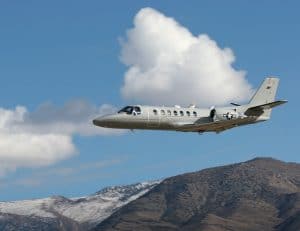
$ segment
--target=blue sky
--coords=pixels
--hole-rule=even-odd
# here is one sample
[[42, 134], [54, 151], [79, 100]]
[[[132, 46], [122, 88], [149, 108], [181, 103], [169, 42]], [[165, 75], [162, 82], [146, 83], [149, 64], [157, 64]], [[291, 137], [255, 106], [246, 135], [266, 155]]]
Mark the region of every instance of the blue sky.
[[42, 104], [49, 101], [58, 108], [73, 100], [83, 100], [97, 106], [108, 104], [120, 107], [133, 101], [123, 97], [120, 90], [124, 82], [124, 76], [128, 68], [120, 61], [121, 47], [119, 40], [125, 37], [127, 30], [133, 27], [133, 18], [143, 7], [150, 7], [175, 20], [190, 31], [193, 35], [208, 34], [221, 48], [230, 47], [233, 51], [236, 59], [233, 64], [234, 68], [245, 70], [247, 80], [255, 89], [267, 75], [279, 76], [281, 80], [277, 98], [289, 99], [289, 103], [274, 110], [271, 120], [265, 123], [233, 129], [217, 135], [151, 131], [137, 131], [133, 133], [106, 135], [85, 135], [72, 132], [73, 142], [77, 151], [69, 157], [44, 166], [19, 167], [6, 173], [0, 179], [0, 200], [14, 200], [44, 197], [53, 195], [78, 196], [93, 193], [105, 186], [124, 184], [157, 179], [214, 166], [247, 160], [259, 156], [269, 156], [286, 161], [299, 162], [299, 140], [298, 103], [299, 96], [300, 26], [299, 5], [298, 1], [263, 1], [255, 3], [248, 1], [190, 1], [190, 3], [169, 1], [110, 1], [106, 3], [102, 1], [53, 1], [49, 2], [43, 1], [18, 2], [2, 1], [0, 5], [0, 76], [1, 82], [0, 107], [11, 111], [18, 105], [26, 107], [28, 111], [34, 111]]

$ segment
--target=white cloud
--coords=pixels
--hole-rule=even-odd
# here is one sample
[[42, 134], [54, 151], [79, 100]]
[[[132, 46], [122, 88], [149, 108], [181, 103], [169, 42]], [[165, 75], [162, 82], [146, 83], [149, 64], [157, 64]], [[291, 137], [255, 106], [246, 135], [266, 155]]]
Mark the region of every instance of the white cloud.
[[96, 127], [92, 124], [92, 120], [96, 117], [101, 115], [114, 113], [118, 110], [111, 105], [104, 104], [98, 107], [87, 102], [82, 100], [74, 100], [67, 103], [61, 107], [56, 106], [51, 103], [45, 103], [39, 106], [37, 110], [31, 113], [27, 113], [24, 117], [25, 121], [26, 122], [21, 124], [22, 127], [33, 132], [40, 133], [48, 133], [79, 134], [84, 136], [95, 135], [103, 135], [120, 133], [120, 131], [118, 130]]
[[94, 117], [112, 112], [116, 109], [109, 105], [104, 105], [97, 107], [81, 100], [67, 102], [63, 107], [58, 107], [50, 103], [42, 104], [36, 111], [30, 112], [23, 106], [18, 106], [14, 109], [8, 109], [0, 108], [0, 176], [4, 176], [8, 172], [13, 171], [19, 167], [31, 167], [46, 166], [68, 158], [78, 152], [72, 140], [72, 135], [98, 135], [117, 134], [121, 132], [117, 130], [104, 129], [93, 126], [91, 122]]
[[234, 69], [232, 65], [236, 59], [231, 48], [220, 48], [217, 43], [204, 33], [196, 37], [186, 28], [179, 24], [172, 18], [167, 17], [161, 13], [151, 8], [143, 8], [136, 15], [134, 21], [134, 27], [128, 30], [126, 38], [121, 41], [122, 48], [121, 55], [121, 61], [129, 67], [125, 75], [124, 84], [121, 90], [122, 95], [127, 99], [134, 100], [141, 102], [163, 104], [186, 104], [195, 103], [199, 105], [218, 105], [227, 103], [231, 101], [243, 101], [249, 98], [252, 94], [252, 90], [245, 78], [245, 71], [239, 71]]

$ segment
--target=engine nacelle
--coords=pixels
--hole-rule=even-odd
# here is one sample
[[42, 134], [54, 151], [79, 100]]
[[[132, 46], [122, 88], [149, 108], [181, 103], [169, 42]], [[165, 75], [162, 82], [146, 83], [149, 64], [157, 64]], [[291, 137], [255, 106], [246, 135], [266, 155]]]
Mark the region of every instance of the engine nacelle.
[[213, 108], [212, 110], [211, 108], [210, 117], [214, 120], [212, 121], [229, 120], [240, 118], [244, 117], [234, 109], [217, 109]]

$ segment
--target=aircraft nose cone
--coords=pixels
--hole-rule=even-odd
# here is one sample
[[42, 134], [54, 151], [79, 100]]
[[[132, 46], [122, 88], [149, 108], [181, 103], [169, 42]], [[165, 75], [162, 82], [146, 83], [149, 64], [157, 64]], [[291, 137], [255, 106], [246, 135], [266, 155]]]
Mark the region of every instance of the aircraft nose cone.
[[108, 120], [104, 117], [98, 117], [96, 118], [92, 121], [94, 125], [104, 127], [107, 121]]
[[92, 121], [94, 125], [102, 127], [110, 127], [113, 122], [113, 118], [112, 117], [114, 116], [100, 116], [102, 117], [98, 117], [96, 118]]
[[92, 121], [94, 125], [97, 125], [97, 119], [95, 119]]

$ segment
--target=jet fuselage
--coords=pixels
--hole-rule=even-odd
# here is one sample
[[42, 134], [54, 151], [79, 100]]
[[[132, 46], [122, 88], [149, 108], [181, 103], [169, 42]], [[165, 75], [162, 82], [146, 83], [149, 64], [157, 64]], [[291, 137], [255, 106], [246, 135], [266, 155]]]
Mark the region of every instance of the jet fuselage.
[[270, 119], [272, 108], [288, 102], [284, 100], [280, 100], [274, 101], [279, 81], [279, 79], [270, 77], [265, 79], [248, 104], [243, 105], [233, 104], [233, 103], [228, 107], [221, 107], [217, 108], [213, 107], [211, 109], [205, 108], [198, 108], [194, 106], [187, 107], [173, 106], [175, 107], [157, 106], [150, 106], [140, 105], [126, 106], [117, 113], [110, 115], [101, 116], [93, 120], [94, 125], [107, 128], [128, 129], [141, 129], [164, 130], [169, 130], [191, 132], [209, 132], [213, 131], [218, 133], [235, 127], [264, 121]]
[[[196, 124], [210, 124], [217, 120], [220, 121], [226, 121], [244, 117], [241, 110], [244, 107], [227, 107], [212, 109], [202, 109], [194, 107], [181, 107], [177, 106], [173, 107], [157, 106], [147, 106], [135, 105], [133, 106], [127, 106], [115, 114], [102, 116], [93, 120], [93, 123], [98, 126], [110, 128], [129, 129], [141, 129], [162, 130], [166, 130], [187, 131], [183, 125]], [[211, 129], [207, 126], [194, 131], [196, 132], [215, 131], [214, 127]], [[254, 121], [258, 122], [256, 118], [253, 121], [246, 120], [243, 124], [253, 123]], [[263, 121], [264, 117], [259, 119]]]

